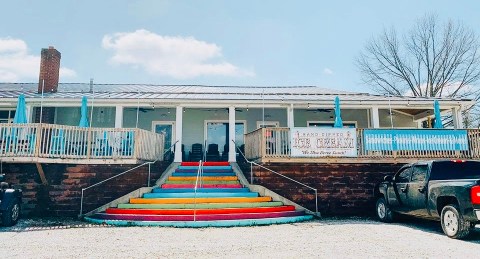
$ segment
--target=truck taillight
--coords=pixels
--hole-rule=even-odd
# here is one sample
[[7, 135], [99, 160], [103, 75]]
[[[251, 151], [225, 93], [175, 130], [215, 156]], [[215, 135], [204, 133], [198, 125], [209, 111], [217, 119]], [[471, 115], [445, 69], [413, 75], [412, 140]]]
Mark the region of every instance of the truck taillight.
[[480, 186], [475, 186], [471, 188], [471, 198], [472, 204], [480, 204]]

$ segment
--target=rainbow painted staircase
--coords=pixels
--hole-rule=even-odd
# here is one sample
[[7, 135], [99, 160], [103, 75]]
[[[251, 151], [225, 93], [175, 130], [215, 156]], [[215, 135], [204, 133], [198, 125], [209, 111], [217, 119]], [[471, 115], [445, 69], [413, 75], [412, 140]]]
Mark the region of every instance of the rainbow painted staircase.
[[183, 162], [162, 185], [152, 189], [151, 193], [146, 193], [140, 198], [130, 198], [129, 203], [119, 204], [115, 207], [107, 208], [104, 212], [96, 213], [85, 218], [87, 221], [112, 225], [127, 226], [160, 226], [183, 227], [223, 227], [264, 225], [299, 222], [312, 219], [313, 215], [306, 215], [304, 211], [296, 210], [294, 206], [286, 205], [279, 201], [272, 201], [272, 197], [260, 197], [258, 193], [252, 192], [241, 184], [231, 165], [227, 162], [204, 162], [203, 167], [203, 176], [201, 180], [201, 184], [197, 184], [196, 194], [194, 188], [196, 182], [199, 162]]

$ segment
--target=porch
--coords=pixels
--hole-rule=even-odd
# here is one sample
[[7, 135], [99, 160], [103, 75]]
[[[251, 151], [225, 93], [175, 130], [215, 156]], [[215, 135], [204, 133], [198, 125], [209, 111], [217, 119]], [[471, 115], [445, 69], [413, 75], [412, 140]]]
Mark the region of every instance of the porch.
[[[480, 129], [442, 129], [438, 130], [426, 129], [350, 129], [356, 132], [352, 145], [355, 154], [342, 155], [329, 153], [328, 148], [311, 145], [310, 153], [305, 155], [292, 154], [292, 133], [290, 128], [260, 128], [245, 135], [245, 157], [250, 160], [262, 163], [385, 163], [408, 163], [420, 160], [439, 159], [480, 159]], [[375, 140], [369, 138], [375, 134], [381, 137]], [[343, 152], [341, 147], [332, 149]]]
[[162, 161], [164, 157], [164, 135], [136, 128], [91, 128], [40, 123], [22, 124], [0, 123], [0, 158], [2, 162], [29, 163], [51, 163], [74, 164], [137, 164], [142, 161]]

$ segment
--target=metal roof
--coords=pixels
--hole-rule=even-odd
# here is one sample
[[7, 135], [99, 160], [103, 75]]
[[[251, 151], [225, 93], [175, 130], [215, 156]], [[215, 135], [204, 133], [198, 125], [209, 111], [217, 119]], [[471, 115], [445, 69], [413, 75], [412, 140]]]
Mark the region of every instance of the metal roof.
[[[342, 101], [406, 101], [412, 102], [419, 101], [430, 101], [434, 99], [430, 98], [420, 97], [390, 96], [350, 92], [313, 86], [215, 86], [193, 85], [165, 85], [143, 84], [95, 84], [91, 85], [88, 83], [59, 83], [57, 93], [44, 93], [44, 98], [61, 99], [75, 99], [84, 96], [97, 99], [145, 99], [150, 100], [154, 99], [167, 100], [223, 100], [280, 101], [328, 101], [333, 100], [334, 96], [340, 96]], [[19, 94], [24, 93], [27, 98], [39, 98], [42, 96], [37, 91], [38, 83], [0, 83], [0, 98], [16, 98]], [[470, 102], [470, 99], [450, 98], [446, 99], [442, 97], [442, 100], [451, 101], [463, 101]], [[94, 91], [89, 91], [91, 87]]]

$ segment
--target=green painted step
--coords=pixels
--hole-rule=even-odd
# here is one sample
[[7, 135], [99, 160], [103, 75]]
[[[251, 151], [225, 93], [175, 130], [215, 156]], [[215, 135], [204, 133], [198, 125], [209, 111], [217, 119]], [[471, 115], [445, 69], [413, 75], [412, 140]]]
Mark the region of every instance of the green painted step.
[[[206, 184], [239, 184], [239, 181], [237, 180], [233, 180], [235, 181], [204, 181], [200, 182], [200, 181], [196, 184], [201, 185], [201, 183]], [[167, 184], [195, 184], [196, 181], [174, 181], [168, 180], [164, 182]]]
[[284, 204], [279, 201], [273, 201], [271, 202], [265, 202], [243, 203], [208, 203], [188, 204], [129, 204], [131, 203], [125, 204], [118, 204], [117, 208], [140, 209], [191, 209], [195, 208], [199, 209], [230, 208], [242, 208], [265, 207], [270, 207], [281, 206]]

